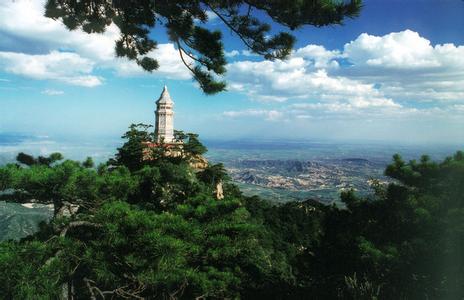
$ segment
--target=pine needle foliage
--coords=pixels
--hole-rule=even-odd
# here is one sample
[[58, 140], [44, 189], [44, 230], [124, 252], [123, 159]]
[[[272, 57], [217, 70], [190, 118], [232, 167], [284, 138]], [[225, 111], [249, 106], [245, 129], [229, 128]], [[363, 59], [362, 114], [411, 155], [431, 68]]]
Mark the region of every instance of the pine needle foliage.
[[[157, 26], [164, 27], [170, 40], [177, 48], [182, 61], [205, 94], [213, 94], [226, 90], [226, 83], [221, 76], [225, 75], [227, 62], [224, 53], [223, 32], [219, 30], [211, 30], [207, 25], [209, 13], [214, 14], [227, 30], [237, 36], [250, 51], [270, 60], [287, 58], [291, 53], [295, 40], [294, 36], [288, 32], [307, 25], [319, 27], [342, 24], [345, 19], [357, 17], [362, 6], [361, 0], [340, 1], [336, 0], [300, 0], [296, 1], [280, 0], [267, 1], [247, 0], [182, 1], [164, 0], [114, 0], [110, 1], [96, 0], [47, 0], [45, 16], [59, 20], [70, 30], [80, 29], [88, 33], [103, 33], [112, 23], [118, 27], [121, 34], [115, 45], [116, 55], [134, 61], [145, 70], [149, 72], [155, 71], [163, 62], [149, 53], [158, 46], [152, 31]], [[289, 30], [273, 34], [270, 23], [257, 16], [264, 13], [274, 22]]]

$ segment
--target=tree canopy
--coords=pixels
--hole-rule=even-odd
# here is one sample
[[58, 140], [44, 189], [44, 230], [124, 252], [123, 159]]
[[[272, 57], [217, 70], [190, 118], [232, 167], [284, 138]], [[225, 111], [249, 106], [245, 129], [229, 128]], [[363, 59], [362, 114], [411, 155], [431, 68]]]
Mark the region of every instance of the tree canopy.
[[[210, 165], [199, 171], [192, 168], [186, 156], [161, 156], [153, 160], [137, 160], [137, 168], [129, 159], [140, 159], [139, 148], [133, 147], [147, 127], [131, 126], [125, 143], [117, 153], [128, 151], [126, 159], [94, 165], [91, 159], [80, 162], [65, 159], [56, 153], [39, 163], [39, 158], [25, 154], [18, 155], [18, 163], [0, 167], [0, 198], [13, 202], [35, 202], [54, 205], [55, 212], [50, 222], [42, 223], [38, 232], [21, 240], [0, 242], [0, 299], [126, 299], [192, 299], [196, 298], [303, 299], [309, 295], [316, 299], [460, 299], [464, 297], [464, 195], [464, 154], [460, 151], [438, 163], [426, 156], [407, 162], [396, 154], [384, 173], [395, 180], [387, 184], [375, 182], [372, 195], [360, 197], [351, 189], [340, 194], [343, 206], [325, 205], [314, 200], [293, 201], [280, 205], [255, 197], [247, 197], [230, 181], [222, 164]], [[214, 198], [217, 182], [224, 184], [224, 199]], [[190, 135], [177, 132], [177, 137], [187, 139]]]
[[[0, 191], [14, 191], [4, 194], [4, 200], [23, 203], [32, 201], [55, 206], [55, 213], [49, 224], [42, 224], [39, 232], [18, 242], [10, 241], [0, 243], [0, 299], [52, 299], [61, 298], [87, 299], [124, 298], [189, 299], [197, 297], [212, 298], [237, 298], [245, 290], [260, 289], [270, 277], [287, 278], [290, 270], [284, 262], [270, 263], [277, 254], [269, 243], [260, 242], [266, 236], [262, 224], [254, 221], [238, 196], [226, 185], [224, 199], [218, 200], [213, 197], [217, 181], [227, 179], [222, 165], [207, 167], [203, 172], [193, 171], [186, 158], [159, 157], [159, 159], [139, 161], [139, 148], [133, 146], [145, 138], [145, 125], [133, 125], [124, 137], [127, 141], [118, 151], [117, 157], [125, 158], [93, 167], [93, 161], [88, 158], [83, 163], [67, 160], [50, 164], [10, 164], [0, 168]], [[71, 205], [77, 206], [77, 210], [63, 213]], [[38, 161], [35, 157], [27, 155], [29, 161]], [[139, 165], [134, 165], [130, 159], [135, 159]]]
[[[207, 1], [137, 0], [133, 1], [117, 0], [108, 1], [94, 0], [47, 0], [45, 16], [61, 20], [68, 29], [74, 30], [79, 28], [88, 33], [102, 33], [109, 25], [115, 24], [122, 34], [115, 44], [116, 55], [133, 60], [144, 69], [151, 72], [157, 69], [160, 63], [156, 58], [148, 55], [150, 51], [156, 48], [157, 43], [150, 31], [157, 26], [164, 26], [170, 41], [176, 45], [181, 59], [206, 94], [212, 94], [225, 90], [227, 84], [220, 77], [226, 72], [223, 40], [221, 31], [211, 29], [206, 26], [209, 12], [213, 13], [230, 31], [238, 37], [249, 50], [268, 59], [284, 59], [289, 56], [295, 42], [295, 37], [285, 30], [274, 34], [270, 24], [257, 16], [264, 12], [272, 21], [292, 30], [307, 25], [319, 27], [334, 24], [341, 24], [345, 18], [353, 18], [358, 15], [362, 5], [361, 0], [340, 1], [336, 0], [309, 0], [299, 1], [277, 0], [270, 1], [244, 0], [225, 1], [221, 0]], [[186, 61], [187, 57], [195, 63], [190, 64]]]

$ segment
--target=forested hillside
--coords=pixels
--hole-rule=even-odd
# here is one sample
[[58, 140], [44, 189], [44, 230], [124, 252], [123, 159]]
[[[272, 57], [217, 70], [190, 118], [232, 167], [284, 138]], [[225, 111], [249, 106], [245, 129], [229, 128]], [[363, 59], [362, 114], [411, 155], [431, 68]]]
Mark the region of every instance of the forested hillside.
[[[464, 154], [459, 152], [441, 162], [433, 162], [425, 155], [418, 161], [405, 162], [397, 154], [384, 173], [396, 181], [387, 186], [376, 184], [372, 196], [360, 198], [352, 191], [343, 193], [342, 200], [346, 207], [327, 206], [311, 200], [276, 206], [255, 197], [244, 197], [235, 185], [230, 183], [222, 165], [210, 165], [201, 170], [194, 170], [189, 162], [192, 155], [198, 155], [206, 151], [195, 135], [182, 135], [186, 146], [182, 156], [175, 157], [163, 155], [163, 146], [154, 150], [155, 159], [143, 161], [144, 149], [139, 140], [151, 137], [143, 126], [132, 126], [125, 136], [126, 142], [118, 151], [114, 159], [95, 167], [91, 159], [82, 162], [65, 160], [58, 154], [38, 158], [23, 154], [18, 155], [18, 163], [0, 167], [0, 189], [8, 194], [8, 199], [19, 203], [32, 201], [55, 205], [54, 215], [49, 224], [42, 224], [37, 233], [19, 241], [0, 242], [0, 299], [26, 299], [71, 297], [75, 299], [146, 298], [150, 299], [239, 298], [299, 299], [304, 298], [331, 299], [458, 299], [464, 296], [464, 264], [462, 259], [464, 235], [464, 183]], [[223, 183], [225, 199], [217, 200], [216, 188], [219, 182]]]

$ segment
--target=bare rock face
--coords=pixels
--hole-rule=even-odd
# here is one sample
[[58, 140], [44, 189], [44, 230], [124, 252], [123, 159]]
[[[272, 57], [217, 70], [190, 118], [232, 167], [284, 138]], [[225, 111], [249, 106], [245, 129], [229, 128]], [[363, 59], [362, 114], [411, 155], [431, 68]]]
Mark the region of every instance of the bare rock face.
[[70, 202], [64, 202], [62, 206], [58, 211], [56, 215], [56, 217], [70, 217], [76, 214], [79, 209], [79, 205], [68, 203]]
[[190, 156], [188, 159], [188, 161], [191, 167], [197, 172], [204, 170], [208, 167], [208, 161], [203, 156], [199, 155], [194, 155], [196, 156]]
[[224, 199], [224, 194], [222, 181], [219, 181], [217, 185], [215, 191], [215, 195], [216, 199], [220, 200], [223, 199]]
[[[188, 157], [188, 161], [190, 166], [194, 169], [195, 172], [200, 172], [204, 170], [208, 167], [208, 162], [206, 158], [205, 158], [201, 155], [194, 155], [196, 156], [192, 156]], [[224, 195], [223, 184], [221, 180], [220, 182], [218, 182], [214, 191], [214, 194], [215, 198], [219, 200], [224, 199]]]
[[[195, 173], [203, 171], [207, 168], [209, 164], [207, 159], [203, 156], [198, 154], [194, 155], [182, 153], [182, 144], [176, 144], [177, 147], [172, 149], [165, 152], [164, 153], [165, 156], [176, 157], [182, 156], [182, 158], [186, 160]], [[218, 182], [214, 191], [214, 196], [219, 200], [224, 199], [224, 195], [223, 186], [222, 182]], [[151, 144], [147, 143], [146, 149], [144, 153], [144, 159], [153, 160], [152, 153], [150, 148], [158, 147], [158, 144]]]

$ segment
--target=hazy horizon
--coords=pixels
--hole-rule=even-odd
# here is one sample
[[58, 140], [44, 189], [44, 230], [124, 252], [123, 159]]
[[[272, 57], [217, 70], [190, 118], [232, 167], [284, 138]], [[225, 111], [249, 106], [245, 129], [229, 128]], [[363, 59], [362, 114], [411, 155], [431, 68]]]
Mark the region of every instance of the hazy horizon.
[[[232, 139], [228, 138], [219, 139], [211, 138], [204, 138], [200, 136], [201, 141], [210, 149], [206, 156], [213, 158], [215, 162], [221, 162], [221, 156], [217, 155], [218, 151], [231, 151], [230, 155], [240, 158], [241, 152], [248, 152], [251, 157], [254, 152], [258, 153], [257, 157], [272, 159], [292, 159], [309, 160], [314, 157], [312, 151], [321, 149], [326, 157], [362, 157], [367, 154], [371, 156], [376, 155], [388, 161], [394, 153], [404, 154], [406, 159], [417, 159], [423, 154], [427, 154], [436, 159], [442, 159], [446, 156], [464, 148], [461, 144], [399, 143], [380, 141], [365, 141], [317, 139], [243, 138]], [[8, 156], [11, 161], [17, 153], [24, 152], [36, 155], [47, 155], [54, 152], [62, 152], [66, 158], [82, 160], [88, 156], [93, 157], [98, 163], [113, 156], [124, 141], [120, 136], [89, 136], [83, 137], [61, 136], [42, 136], [20, 133], [0, 133], [0, 156]], [[286, 151], [282, 156], [276, 155], [276, 151]], [[267, 151], [270, 155], [262, 156]]]
[[[149, 54], [159, 59], [161, 67], [152, 74], [142, 72], [135, 64], [114, 56], [114, 42], [119, 32], [113, 25], [103, 34], [86, 34], [79, 30], [70, 32], [60, 22], [45, 18], [43, 14], [44, 0], [1, 1], [0, 12], [0, 133], [17, 132], [28, 134], [81, 138], [102, 136], [119, 137], [130, 123], [154, 123], [155, 102], [166, 83], [175, 104], [175, 128], [198, 133], [205, 139], [265, 139], [357, 141], [421, 144], [464, 144], [464, 39], [461, 32], [464, 22], [459, 12], [464, 9], [464, 2], [405, 1], [382, 1], [367, 0], [358, 18], [347, 20], [344, 26], [331, 26], [323, 28], [304, 27], [294, 32], [298, 40], [291, 56], [285, 61], [266, 61], [248, 51], [240, 41], [229, 33], [221, 22], [211, 14], [206, 28], [222, 30], [228, 64], [225, 79], [228, 83], [228, 91], [212, 96], [204, 96], [181, 62], [176, 49], [163, 30], [157, 29], [150, 34], [159, 42], [158, 49]], [[275, 30], [283, 29], [271, 22]]]

